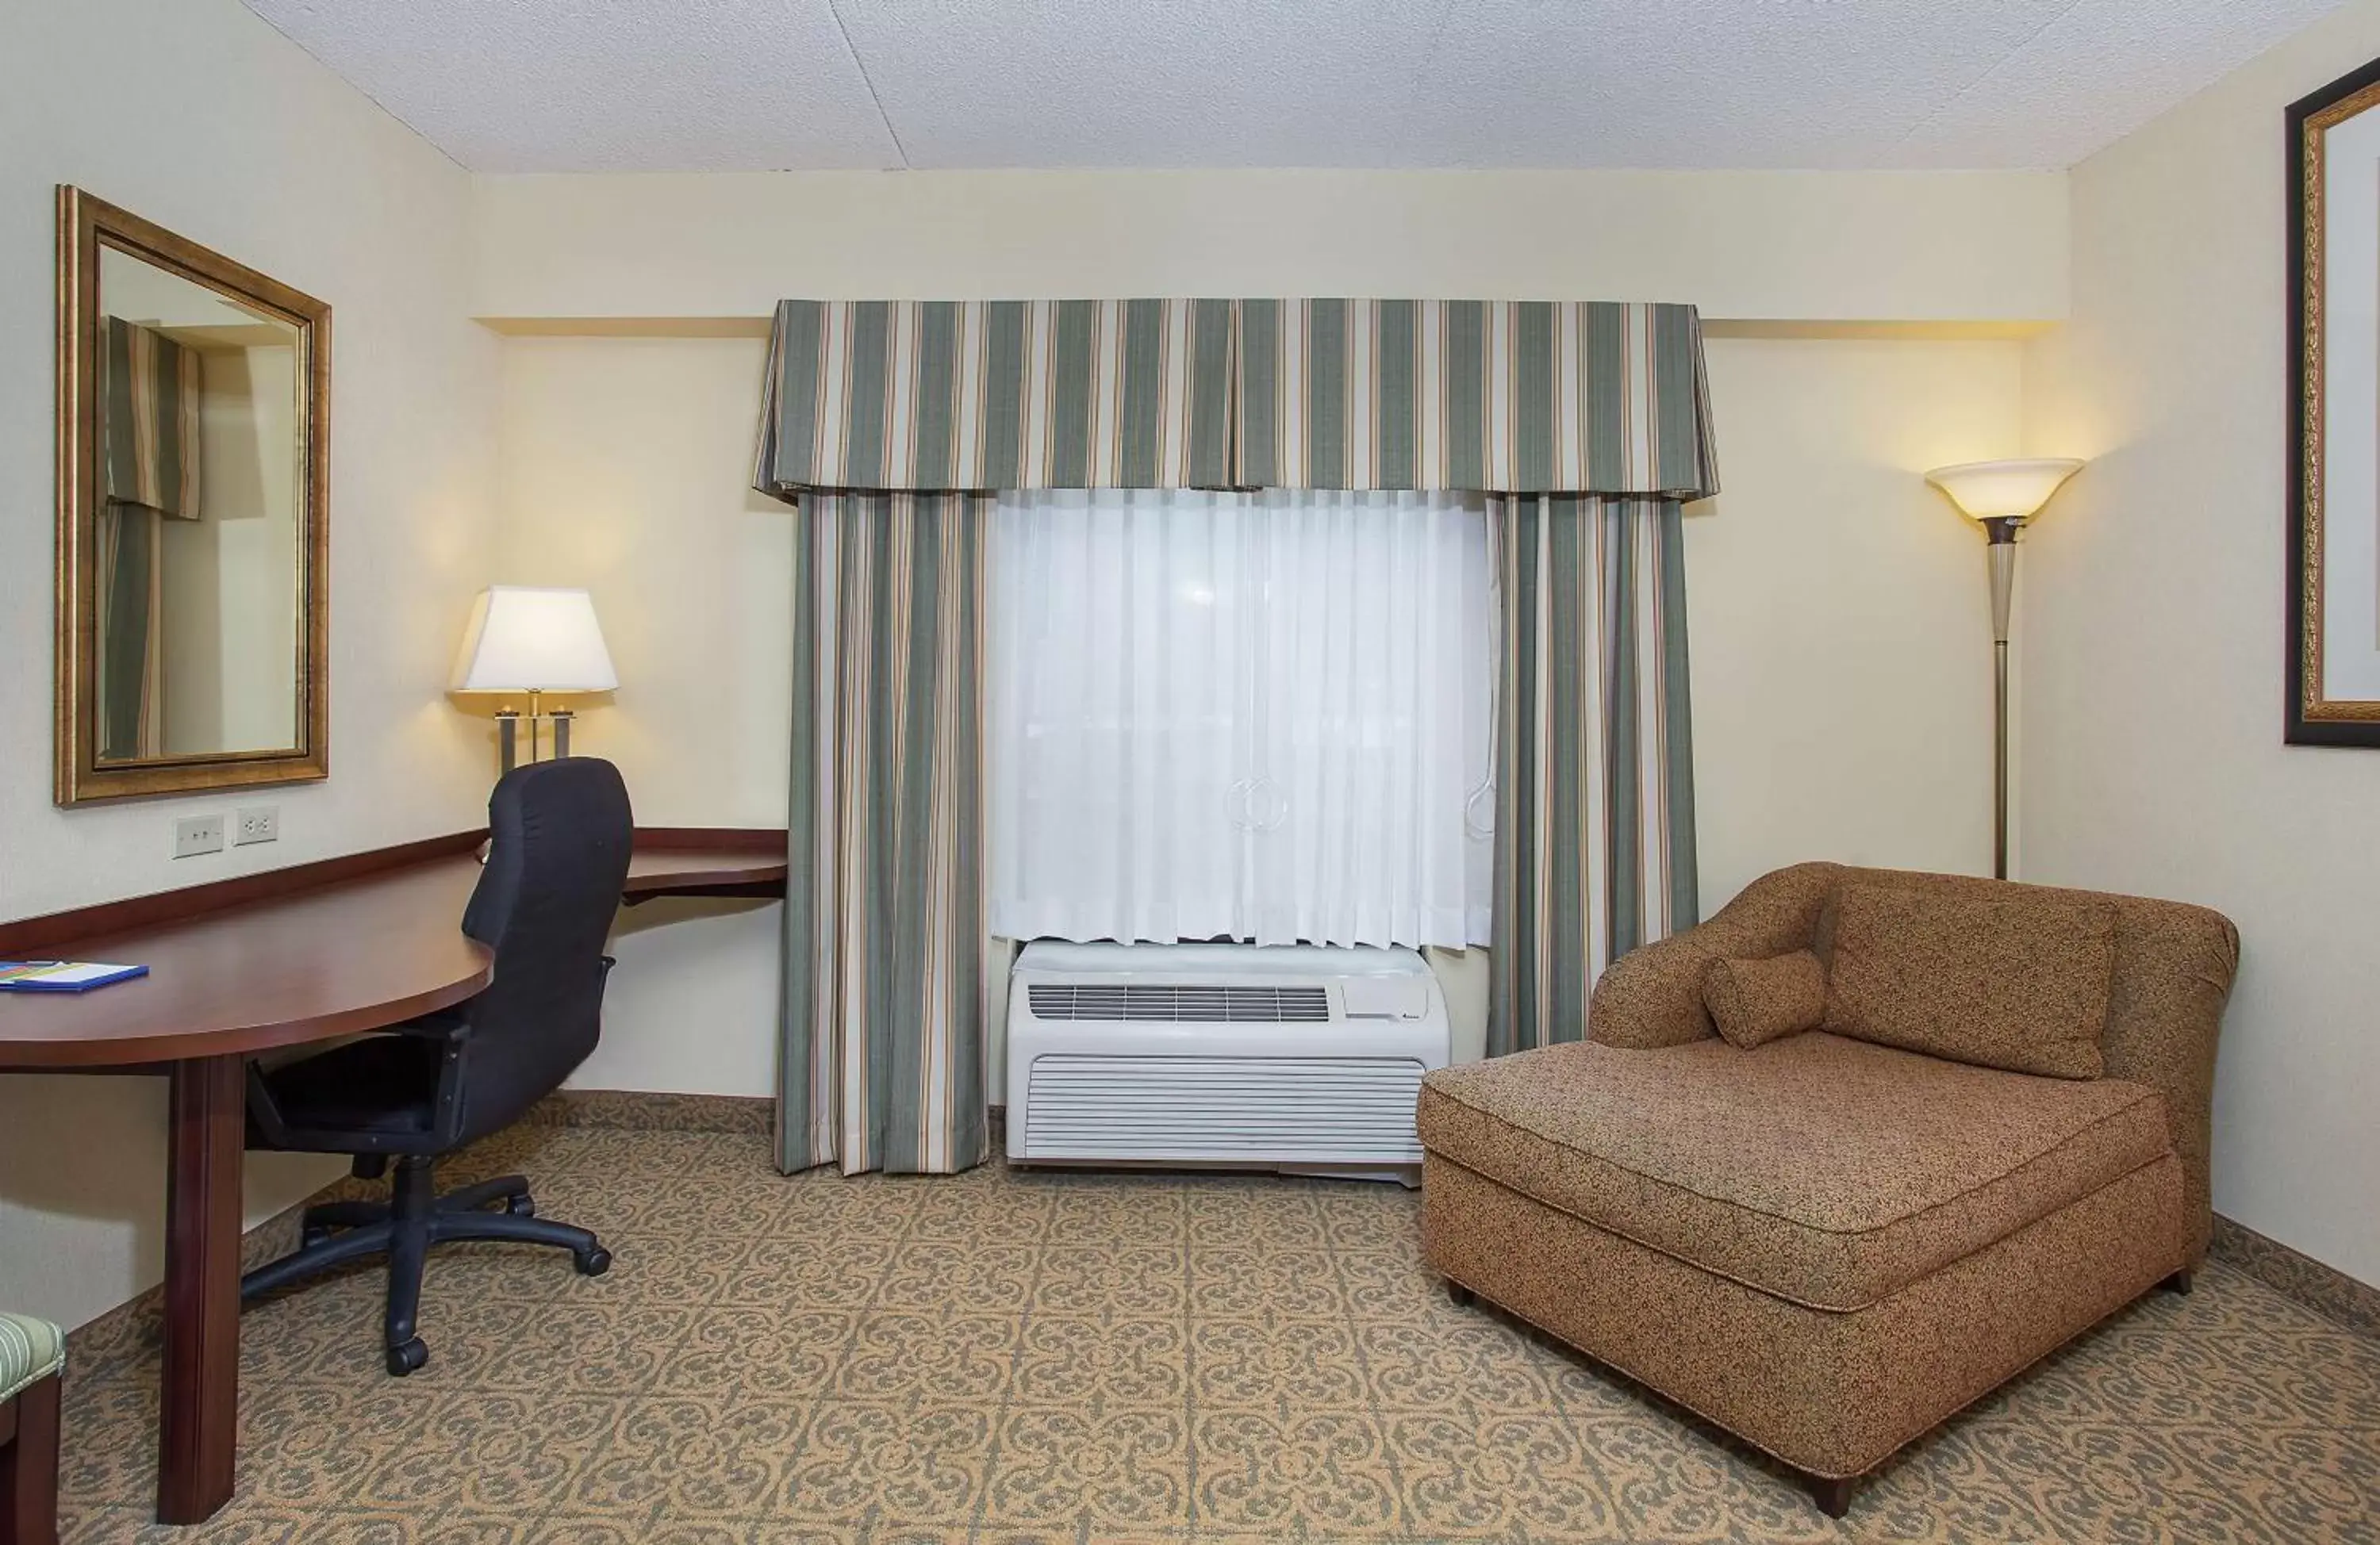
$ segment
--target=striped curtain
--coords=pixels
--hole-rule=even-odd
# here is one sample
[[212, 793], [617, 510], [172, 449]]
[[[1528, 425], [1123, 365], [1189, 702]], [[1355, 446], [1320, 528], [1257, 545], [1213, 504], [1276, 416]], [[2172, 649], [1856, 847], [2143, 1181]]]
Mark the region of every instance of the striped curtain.
[[162, 517], [156, 509], [110, 500], [96, 513], [98, 757], [107, 762], [157, 756], [164, 751]]
[[1681, 505], [1671, 499], [1544, 495], [1490, 500], [1501, 592], [1494, 907], [1488, 1050], [1490, 1056], [1584, 1038], [1589, 993], [1604, 967], [1622, 954], [1698, 920]]
[[785, 1172], [832, 1163], [846, 1172], [953, 1173], [980, 1163], [987, 1152], [981, 754], [984, 549], [990, 501], [965, 493], [896, 493], [804, 496], [794, 597], [795, 701], [778, 1152]]
[[96, 516], [98, 756], [104, 761], [121, 761], [159, 755], [164, 752], [163, 616], [163, 520], [200, 518], [201, 355], [147, 327], [109, 316], [103, 320], [98, 379], [103, 500]]
[[175, 518], [200, 519], [201, 355], [154, 330], [114, 317], [103, 318], [98, 387], [102, 404], [102, 462], [103, 491], [107, 501], [139, 505]]
[[781, 1164], [935, 1171], [967, 1167], [985, 1153], [979, 713], [984, 492], [1057, 488], [1307, 488], [1491, 492], [1504, 597], [1491, 1051], [1580, 1037], [1594, 976], [1616, 955], [1694, 920], [1695, 879], [1679, 503], [1718, 491], [1700, 325], [1693, 307], [1581, 302], [1137, 299], [1050, 301], [783, 301], [772, 327], [754, 486], [803, 507], [795, 606], [797, 660]]

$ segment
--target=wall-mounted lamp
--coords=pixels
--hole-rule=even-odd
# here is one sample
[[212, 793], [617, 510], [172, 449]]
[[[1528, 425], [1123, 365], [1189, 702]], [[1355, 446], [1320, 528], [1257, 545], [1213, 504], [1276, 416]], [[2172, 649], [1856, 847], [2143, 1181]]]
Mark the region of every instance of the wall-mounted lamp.
[[2008, 752], [2008, 650], [2018, 532], [2083, 463], [2069, 459], [2014, 459], [1961, 464], [1932, 469], [1924, 475], [1968, 515], [1982, 523], [1987, 540], [1995, 657], [1994, 875], [2007, 878], [2009, 758]]
[[[539, 760], [539, 721], [551, 720], [554, 757], [568, 757], [571, 715], [567, 710], [541, 713], [541, 695], [550, 693], [589, 693], [613, 691], [619, 685], [588, 590], [498, 585], [482, 592], [476, 600], [451, 684], [453, 692], [524, 694], [528, 697], [529, 761]], [[521, 715], [507, 707], [497, 714], [502, 769], [509, 773], [518, 762], [516, 733]]]

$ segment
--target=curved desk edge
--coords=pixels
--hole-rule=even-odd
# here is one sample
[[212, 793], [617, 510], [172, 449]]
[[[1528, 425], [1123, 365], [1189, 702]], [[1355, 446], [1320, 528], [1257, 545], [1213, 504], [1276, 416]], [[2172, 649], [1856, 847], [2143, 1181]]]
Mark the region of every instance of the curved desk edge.
[[[154, 965], [156, 975], [83, 997], [0, 998], [0, 1071], [103, 1071], [202, 1056], [246, 1055], [385, 1027], [466, 1000], [492, 981], [491, 953], [461, 935], [459, 922], [479, 871], [470, 855], [483, 835], [469, 832], [0, 925], [0, 958], [41, 958], [44, 953]], [[659, 897], [768, 897], [783, 895], [786, 867], [783, 831], [663, 828], [638, 832], [621, 900], [628, 906]], [[246, 955], [246, 970], [223, 969]], [[346, 959], [351, 940], [365, 952]]]
[[782, 828], [639, 827], [623, 899], [629, 907], [662, 897], [763, 898], [783, 896], [788, 873], [787, 835]]

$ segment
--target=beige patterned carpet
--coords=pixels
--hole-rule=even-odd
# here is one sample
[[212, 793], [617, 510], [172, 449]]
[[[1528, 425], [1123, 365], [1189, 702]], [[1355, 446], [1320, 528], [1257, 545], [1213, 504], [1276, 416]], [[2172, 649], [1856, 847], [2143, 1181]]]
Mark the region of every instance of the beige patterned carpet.
[[431, 1365], [404, 1382], [379, 1369], [376, 1276], [348, 1275], [251, 1310], [246, 1325], [239, 1495], [212, 1525], [184, 1531], [151, 1527], [155, 1347], [139, 1333], [88, 1346], [69, 1384], [64, 1505], [67, 1540], [579, 1542], [1450, 1540], [2372, 1541], [2380, 1538], [2380, 1346], [2218, 1264], [2192, 1298], [2152, 1297], [1899, 1458], [1834, 1525], [1758, 1461], [1620, 1382], [1482, 1313], [1454, 1309], [1416, 1261], [1414, 1198], [1393, 1188], [1317, 1181], [1054, 1175], [990, 1166], [956, 1180], [779, 1178], [754, 1136], [542, 1127], [511, 1132], [453, 1175], [526, 1167], [545, 1214], [598, 1227], [618, 1258], [608, 1277], [578, 1279], [562, 1254], [475, 1246], [434, 1256], [423, 1312]]

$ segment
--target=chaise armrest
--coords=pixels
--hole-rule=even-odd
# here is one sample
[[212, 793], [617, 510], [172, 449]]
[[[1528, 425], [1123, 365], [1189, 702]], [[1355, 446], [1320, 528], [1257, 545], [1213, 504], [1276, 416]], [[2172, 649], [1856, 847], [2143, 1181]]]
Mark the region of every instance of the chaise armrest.
[[1597, 982], [1589, 1005], [1588, 1038], [1602, 1044], [1643, 1049], [1686, 1044], [1716, 1033], [1702, 996], [1702, 979], [1710, 960], [1726, 958], [1765, 958], [1811, 947], [1820, 912], [1841, 870], [1839, 864], [1813, 863], [1776, 871], [1754, 882], [1706, 923], [1630, 952], [1611, 964]]

